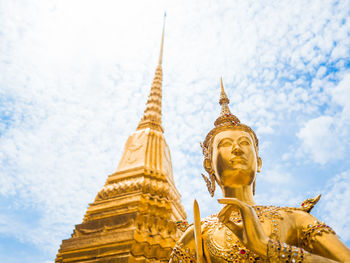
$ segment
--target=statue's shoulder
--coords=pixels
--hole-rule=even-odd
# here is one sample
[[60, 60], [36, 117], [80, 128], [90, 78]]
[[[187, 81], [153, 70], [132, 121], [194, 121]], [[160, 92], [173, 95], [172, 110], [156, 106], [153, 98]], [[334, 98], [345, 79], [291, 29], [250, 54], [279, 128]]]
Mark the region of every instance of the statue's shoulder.
[[280, 207], [278, 208], [279, 212], [278, 214], [283, 218], [289, 218], [288, 222], [289, 221], [294, 223], [292, 224], [297, 228], [303, 228], [308, 225], [313, 224], [317, 221], [318, 222], [317, 218], [310, 214], [311, 211], [320, 199], [321, 195], [315, 196], [317, 197], [307, 199], [301, 203], [300, 207]]
[[181, 232], [185, 232], [192, 224], [190, 225], [187, 220], [180, 220], [175, 222], [177, 229], [181, 231]]
[[[189, 224], [186, 220], [176, 221], [177, 228], [183, 232], [180, 238], [177, 242], [176, 245], [173, 250], [172, 256], [174, 257], [178, 257], [179, 259], [179, 255], [186, 255], [186, 257], [190, 258], [195, 255], [195, 251], [196, 245], [195, 245], [194, 224]], [[218, 219], [216, 215], [212, 215], [212, 216], [201, 218], [201, 229], [202, 235], [205, 235], [205, 231], [206, 233], [210, 228], [212, 226], [218, 221]], [[179, 261], [173, 261], [176, 262], [181, 262]], [[186, 261], [181, 261], [184, 262], [188, 262]]]
[[[176, 243], [174, 247], [170, 256], [170, 261], [168, 261], [172, 263], [175, 262], [191, 262], [188, 260], [193, 258], [194, 259], [190, 261], [193, 263], [196, 257], [195, 255], [196, 251], [195, 248], [196, 248], [194, 236], [194, 225], [192, 224], [189, 225], [187, 221], [185, 220], [180, 220], [182, 221], [178, 221], [175, 223], [181, 224], [181, 231], [183, 231], [183, 233], [180, 238]], [[183, 226], [186, 225], [186, 228]]]
[[[209, 216], [201, 219], [201, 221], [202, 231], [209, 226], [210, 226], [215, 223], [218, 222], [218, 218], [216, 214]], [[189, 224], [187, 220], [180, 220], [175, 222], [176, 225], [179, 230], [184, 233], [189, 231], [187, 230], [192, 229], [193, 232], [193, 224]]]
[[202, 229], [204, 226], [204, 228], [211, 225], [216, 224], [219, 220], [217, 214], [212, 214], [214, 215], [211, 215], [207, 217], [201, 219]]
[[317, 197], [307, 199], [301, 203], [300, 207], [295, 208], [287, 207], [281, 207], [280, 209], [284, 211], [285, 213], [282, 218], [285, 216], [291, 219], [292, 224], [294, 229], [298, 231], [298, 233], [300, 240], [303, 244], [303, 247], [309, 247], [311, 241], [315, 239], [316, 236], [319, 236], [325, 233], [330, 234], [336, 234], [333, 229], [323, 222], [318, 220], [317, 218], [310, 214], [311, 211], [320, 199], [321, 195], [315, 196]]

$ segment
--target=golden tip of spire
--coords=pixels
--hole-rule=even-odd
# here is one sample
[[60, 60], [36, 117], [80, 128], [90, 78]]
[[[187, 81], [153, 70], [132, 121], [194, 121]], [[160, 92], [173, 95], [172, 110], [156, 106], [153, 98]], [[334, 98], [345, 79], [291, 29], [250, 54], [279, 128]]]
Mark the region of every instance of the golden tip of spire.
[[225, 94], [223, 84], [222, 76], [220, 77], [221, 87], [221, 94]]
[[221, 88], [220, 101], [219, 100], [220, 105], [224, 104], [228, 104], [229, 102], [229, 100], [226, 94], [224, 89], [222, 77], [220, 79]]
[[163, 64], [162, 63], [163, 52], [164, 38], [165, 24], [166, 16], [166, 12], [164, 12], [163, 27], [162, 34], [161, 45], [160, 52], [159, 61], [159, 65]]

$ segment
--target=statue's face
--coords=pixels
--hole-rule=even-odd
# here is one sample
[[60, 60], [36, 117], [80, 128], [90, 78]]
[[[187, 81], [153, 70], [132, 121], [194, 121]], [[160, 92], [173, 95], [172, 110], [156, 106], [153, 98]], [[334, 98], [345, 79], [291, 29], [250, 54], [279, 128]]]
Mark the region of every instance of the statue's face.
[[231, 130], [222, 131], [215, 136], [213, 143], [212, 160], [213, 164], [213, 168], [217, 176], [218, 183], [222, 186], [228, 186], [249, 185], [253, 183], [257, 170], [260, 169], [261, 161], [257, 158], [254, 146], [254, 142], [249, 133], [241, 130], [235, 130], [231, 129]]

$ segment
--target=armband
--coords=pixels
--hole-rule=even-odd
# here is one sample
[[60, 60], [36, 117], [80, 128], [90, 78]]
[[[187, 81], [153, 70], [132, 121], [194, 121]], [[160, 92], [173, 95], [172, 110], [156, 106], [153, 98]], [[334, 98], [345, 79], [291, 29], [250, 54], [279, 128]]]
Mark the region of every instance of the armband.
[[303, 261], [307, 255], [308, 257], [309, 253], [305, 250], [294, 246], [291, 246], [285, 243], [271, 239], [270, 239], [268, 243], [267, 250], [267, 257], [270, 263], [271, 262], [282, 262], [299, 263], [303, 262]]
[[183, 245], [181, 244], [176, 244], [171, 253], [170, 258], [174, 263], [195, 263], [196, 261], [196, 255], [190, 253], [190, 249], [188, 248], [183, 248]]
[[315, 239], [316, 236], [320, 236], [325, 233], [335, 234], [335, 232], [328, 226], [324, 223], [323, 222], [315, 221], [314, 224], [310, 224], [305, 228], [302, 231], [302, 238], [301, 236], [303, 246], [305, 247], [309, 247], [310, 246], [310, 242]]

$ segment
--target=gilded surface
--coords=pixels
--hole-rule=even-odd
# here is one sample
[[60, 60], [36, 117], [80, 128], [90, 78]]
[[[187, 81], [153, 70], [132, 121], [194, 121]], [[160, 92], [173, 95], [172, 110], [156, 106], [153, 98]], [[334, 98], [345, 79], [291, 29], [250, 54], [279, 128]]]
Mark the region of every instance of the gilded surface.
[[135, 132], [131, 134], [125, 146], [117, 171], [109, 176], [105, 184], [87, 210], [82, 223], [76, 225], [71, 238], [62, 241], [55, 263], [72, 262], [169, 262], [191, 262], [206, 263], [241, 262], [350, 262], [350, 253], [348, 248], [341, 242], [332, 229], [309, 214], [311, 210], [318, 201], [320, 196], [305, 200], [299, 208], [256, 205], [253, 198], [256, 173], [262, 168], [262, 161], [258, 155], [259, 142], [254, 131], [232, 114], [228, 106], [229, 102], [221, 82], [221, 93], [220, 97], [221, 113], [215, 122], [215, 126], [207, 135], [202, 145], [204, 157], [204, 167], [209, 177], [203, 176], [212, 197], [217, 185], [221, 188], [224, 198], [217, 200], [224, 205], [221, 211], [209, 217], [201, 219], [198, 204], [194, 205], [194, 224], [190, 225], [184, 220], [186, 215], [180, 201], [180, 195], [174, 184], [170, 152], [163, 135], [161, 118], [162, 80], [162, 60], [164, 33], [163, 27], [162, 41], [159, 62], [143, 116]]
[[123, 155], [120, 161], [117, 171], [109, 176], [104, 187], [99, 191], [93, 203], [89, 205], [82, 223], [76, 225], [71, 238], [63, 241], [55, 261], [56, 263], [71, 262], [97, 262], [101, 263], [134, 262], [168, 262], [173, 248], [180, 235], [175, 222], [187, 218], [180, 200], [180, 195], [175, 186], [173, 180], [170, 152], [164, 137], [161, 124], [162, 74], [162, 55], [164, 32], [163, 28], [161, 51], [159, 61], [144, 114], [135, 132], [131, 134], [126, 143]]
[[[201, 263], [246, 262], [350, 262], [350, 251], [340, 240], [332, 229], [324, 223], [319, 221], [309, 213], [321, 196], [305, 200], [299, 208], [267, 206], [256, 205], [253, 198], [254, 186], [256, 174], [262, 168], [262, 161], [258, 155], [258, 140], [253, 130], [246, 125], [242, 124], [238, 118], [231, 113], [228, 107], [229, 101], [221, 84], [221, 94], [220, 98], [221, 114], [215, 122], [215, 126], [208, 134], [202, 146], [204, 157], [204, 167], [210, 178], [204, 176], [209, 191], [212, 196], [215, 190], [215, 184], [219, 185], [223, 193], [224, 198], [217, 200], [225, 206], [218, 213], [203, 219], [198, 218], [199, 211], [194, 210], [194, 225], [189, 225], [185, 222], [178, 223], [185, 232], [174, 248], [172, 253], [170, 262], [197, 262]], [[202, 240], [201, 244], [197, 243], [200, 238]]]

